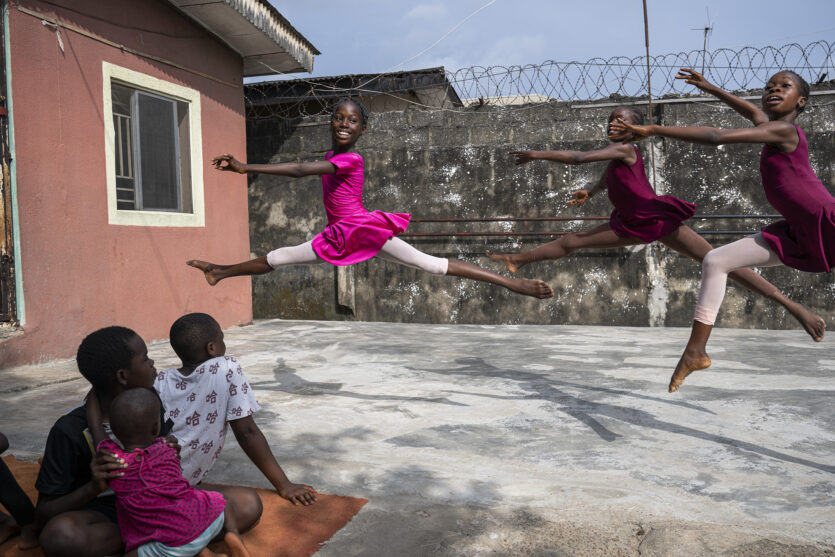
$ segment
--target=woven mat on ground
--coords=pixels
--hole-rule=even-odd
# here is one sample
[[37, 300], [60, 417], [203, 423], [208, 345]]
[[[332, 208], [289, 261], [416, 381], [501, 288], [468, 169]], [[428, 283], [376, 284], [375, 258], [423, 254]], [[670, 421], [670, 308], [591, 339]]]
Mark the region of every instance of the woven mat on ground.
[[[343, 496], [319, 494], [317, 502], [309, 507], [295, 506], [283, 499], [274, 492], [258, 489], [264, 508], [262, 516], [255, 528], [242, 536], [253, 557], [298, 557], [311, 555], [326, 541], [351, 520], [367, 501], [363, 499]], [[10, 455], [3, 458], [25, 492], [34, 502], [36, 495], [34, 487], [39, 468], [38, 463], [20, 462]], [[17, 548], [19, 538], [15, 537], [0, 545], [0, 557], [44, 557], [40, 549], [22, 551]], [[223, 544], [212, 544], [214, 551], [224, 550]]]

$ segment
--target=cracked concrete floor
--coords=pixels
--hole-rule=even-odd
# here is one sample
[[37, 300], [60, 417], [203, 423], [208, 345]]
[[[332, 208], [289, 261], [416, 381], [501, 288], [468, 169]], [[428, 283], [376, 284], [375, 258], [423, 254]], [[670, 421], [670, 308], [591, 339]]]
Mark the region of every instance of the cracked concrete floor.
[[[835, 555], [835, 352], [830, 338], [816, 345], [803, 332], [717, 329], [711, 341], [712, 368], [692, 374], [679, 394], [666, 394], [666, 383], [689, 333], [688, 329], [563, 326], [465, 326], [270, 320], [227, 331], [228, 354], [239, 357], [263, 408], [255, 417], [289, 476], [327, 492], [368, 498], [369, 504], [318, 552], [322, 555]], [[42, 451], [48, 428], [61, 411], [71, 408], [88, 388], [70, 359], [3, 370], [1, 430], [10, 437], [13, 454], [30, 459]], [[266, 482], [230, 439], [208, 480], [267, 487]], [[150, 348], [159, 370], [177, 363], [167, 343], [155, 343]]]

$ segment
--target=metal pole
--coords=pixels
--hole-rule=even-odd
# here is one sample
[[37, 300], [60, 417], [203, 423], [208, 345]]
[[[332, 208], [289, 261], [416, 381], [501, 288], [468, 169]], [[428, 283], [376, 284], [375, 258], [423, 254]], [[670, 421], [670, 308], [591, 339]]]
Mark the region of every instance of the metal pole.
[[[651, 125], [653, 123], [652, 104], [651, 82], [650, 67], [649, 36], [648, 24], [647, 5], [646, 0], [643, 0], [643, 9], [645, 29], [645, 40], [647, 64], [648, 107], [648, 120]], [[648, 138], [650, 143], [651, 161], [651, 179], [654, 192], [656, 190], [655, 169], [654, 144], [652, 139]]]

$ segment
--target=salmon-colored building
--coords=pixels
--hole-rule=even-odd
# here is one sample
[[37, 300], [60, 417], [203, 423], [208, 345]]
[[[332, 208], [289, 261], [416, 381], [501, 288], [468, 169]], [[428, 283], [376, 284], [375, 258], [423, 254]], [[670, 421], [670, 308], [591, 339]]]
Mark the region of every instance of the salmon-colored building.
[[251, 285], [249, 280], [227, 281], [213, 288], [184, 261], [194, 257], [229, 263], [250, 258], [246, 177], [212, 170], [209, 160], [217, 153], [246, 153], [243, 77], [311, 70], [316, 50], [265, 0], [16, 0], [3, 2], [3, 74], [0, 85], [5, 106], [1, 111], [3, 164], [0, 233], [0, 367], [74, 355], [81, 338], [99, 327], [116, 324], [131, 327], [147, 340], [166, 338], [172, 321], [185, 312], [202, 311], [213, 315], [223, 327], [246, 323], [252, 319]]

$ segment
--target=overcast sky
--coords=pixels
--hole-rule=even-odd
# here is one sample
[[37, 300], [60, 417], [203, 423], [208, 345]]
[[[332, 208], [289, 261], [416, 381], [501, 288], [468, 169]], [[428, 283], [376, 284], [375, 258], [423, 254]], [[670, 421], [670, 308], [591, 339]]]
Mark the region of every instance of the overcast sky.
[[[559, 61], [584, 61], [594, 57], [639, 56], [645, 53], [642, 0], [496, 0], [463, 24], [428, 52], [402, 65], [397, 65], [427, 48], [470, 14], [491, 0], [435, 0], [421, 1], [387, 0], [270, 0], [284, 17], [323, 53], [315, 59], [313, 76], [369, 73], [443, 66], [450, 70], [473, 66], [538, 64], [549, 59]], [[819, 40], [835, 41], [835, 0], [648, 0], [651, 55], [702, 49], [704, 28], [710, 18], [713, 28], [708, 48], [778, 45], [794, 42], [804, 44]]]

